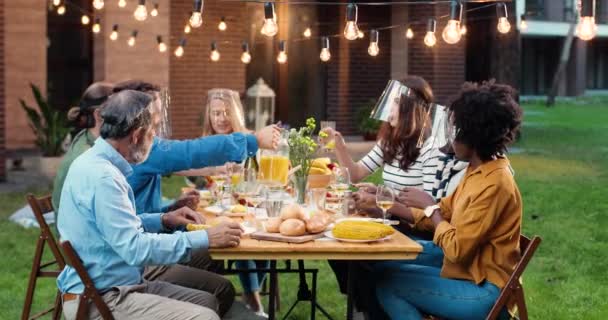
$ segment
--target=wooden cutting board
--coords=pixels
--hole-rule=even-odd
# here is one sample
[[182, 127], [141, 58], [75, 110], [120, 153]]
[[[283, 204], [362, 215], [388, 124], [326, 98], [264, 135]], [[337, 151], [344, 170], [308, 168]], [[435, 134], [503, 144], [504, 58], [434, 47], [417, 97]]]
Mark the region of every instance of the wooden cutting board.
[[302, 243], [315, 240], [324, 236], [324, 233], [312, 234], [308, 234], [300, 236], [285, 236], [278, 233], [256, 232], [250, 235], [251, 239], [261, 240], [282, 242], [295, 243]]

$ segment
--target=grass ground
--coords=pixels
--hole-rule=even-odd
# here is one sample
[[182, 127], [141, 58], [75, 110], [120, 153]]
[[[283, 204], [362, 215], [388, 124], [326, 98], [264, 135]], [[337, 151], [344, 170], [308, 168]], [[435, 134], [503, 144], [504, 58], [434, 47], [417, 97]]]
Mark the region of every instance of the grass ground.
[[[608, 103], [578, 100], [549, 109], [529, 102], [525, 106], [525, 124], [522, 136], [510, 158], [516, 173], [516, 178], [524, 199], [524, 233], [528, 235], [540, 235], [544, 240], [524, 275], [524, 282], [531, 319], [608, 319], [608, 279], [606, 275], [608, 244], [608, 203], [605, 199], [608, 192]], [[24, 193], [9, 193], [0, 195], [0, 251], [2, 255], [0, 269], [0, 319], [16, 319], [20, 316], [27, 279], [30, 270], [37, 230], [25, 230], [9, 222], [8, 216], [25, 203]], [[324, 261], [306, 264], [320, 269], [318, 300], [337, 319], [343, 318], [346, 300], [339, 294], [333, 275]], [[283, 313], [297, 294], [297, 278], [293, 276], [280, 276]], [[53, 280], [40, 281], [37, 306], [52, 300], [55, 288]], [[181, 179], [168, 179], [164, 185], [166, 194], [174, 194], [181, 184]], [[306, 319], [309, 311], [308, 305], [300, 303], [291, 319]], [[30, 191], [41, 194], [49, 191], [48, 187]]]

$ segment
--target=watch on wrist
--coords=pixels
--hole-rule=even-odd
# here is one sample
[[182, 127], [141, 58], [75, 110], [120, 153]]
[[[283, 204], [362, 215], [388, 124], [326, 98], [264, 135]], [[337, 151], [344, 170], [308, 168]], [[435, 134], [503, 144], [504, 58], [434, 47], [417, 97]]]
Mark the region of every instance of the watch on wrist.
[[440, 209], [440, 206], [438, 205], [433, 205], [425, 208], [424, 211], [425, 216], [430, 218], [436, 210]]

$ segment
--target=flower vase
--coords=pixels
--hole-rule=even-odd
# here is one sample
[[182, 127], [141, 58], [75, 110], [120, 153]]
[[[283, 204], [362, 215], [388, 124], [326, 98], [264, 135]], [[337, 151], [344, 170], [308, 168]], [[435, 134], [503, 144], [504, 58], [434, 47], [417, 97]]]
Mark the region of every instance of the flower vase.
[[294, 178], [294, 187], [296, 194], [296, 199], [298, 204], [304, 205], [306, 200], [306, 190], [308, 177], [306, 176], [298, 176], [297, 174]]

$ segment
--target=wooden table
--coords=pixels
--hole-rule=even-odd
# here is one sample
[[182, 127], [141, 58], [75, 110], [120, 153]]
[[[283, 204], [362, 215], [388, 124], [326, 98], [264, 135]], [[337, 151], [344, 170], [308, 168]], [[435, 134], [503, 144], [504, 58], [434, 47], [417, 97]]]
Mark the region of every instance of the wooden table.
[[[216, 260], [270, 260], [270, 286], [271, 290], [269, 300], [269, 320], [275, 320], [274, 304], [276, 293], [272, 292], [275, 287], [273, 282], [277, 260], [345, 260], [349, 261], [358, 260], [403, 260], [414, 259], [422, 251], [422, 247], [416, 242], [397, 231], [388, 241], [369, 243], [348, 243], [322, 239], [300, 244], [256, 240], [246, 237], [242, 239], [238, 247], [227, 249], [209, 249], [211, 257]], [[349, 266], [347, 297], [347, 319], [352, 319], [352, 293], [353, 287], [351, 273], [351, 267]], [[310, 319], [314, 319], [314, 308]]]

